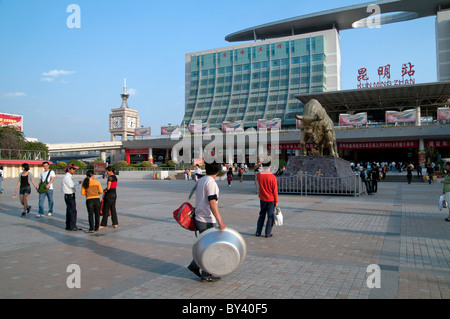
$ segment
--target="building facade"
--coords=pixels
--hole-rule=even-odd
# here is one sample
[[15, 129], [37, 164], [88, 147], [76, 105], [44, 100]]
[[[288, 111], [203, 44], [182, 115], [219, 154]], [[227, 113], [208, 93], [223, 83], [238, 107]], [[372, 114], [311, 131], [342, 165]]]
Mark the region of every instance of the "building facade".
[[436, 21], [436, 39], [437, 61], [437, 69], [438, 81], [450, 81], [450, 9], [438, 11]]
[[259, 119], [269, 120], [279, 118], [284, 126], [295, 125], [295, 113], [301, 113], [304, 105], [295, 98], [296, 94], [340, 90], [341, 63], [340, 54], [340, 36], [336, 29], [329, 30], [238, 45], [193, 53], [186, 54], [186, 100], [185, 113], [182, 124], [188, 126], [196, 120], [207, 124], [211, 127], [221, 128], [222, 122], [243, 122], [245, 128], [256, 127]]

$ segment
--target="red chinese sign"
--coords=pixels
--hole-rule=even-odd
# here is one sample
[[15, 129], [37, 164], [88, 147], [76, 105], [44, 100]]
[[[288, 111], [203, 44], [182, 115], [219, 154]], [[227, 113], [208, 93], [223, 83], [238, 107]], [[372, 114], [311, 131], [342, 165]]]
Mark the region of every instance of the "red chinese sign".
[[[357, 89], [364, 88], [380, 87], [391, 86], [395, 86], [404, 85], [415, 84], [415, 79], [411, 77], [415, 75], [414, 65], [410, 62], [402, 64], [401, 74], [402, 78], [401, 80], [391, 80], [391, 65], [389, 64], [381, 66], [377, 69], [379, 78], [378, 82], [369, 82], [369, 77], [367, 73], [367, 68], [362, 68], [358, 69], [357, 82], [358, 80]], [[405, 79], [405, 76], [409, 76], [409, 79]]]

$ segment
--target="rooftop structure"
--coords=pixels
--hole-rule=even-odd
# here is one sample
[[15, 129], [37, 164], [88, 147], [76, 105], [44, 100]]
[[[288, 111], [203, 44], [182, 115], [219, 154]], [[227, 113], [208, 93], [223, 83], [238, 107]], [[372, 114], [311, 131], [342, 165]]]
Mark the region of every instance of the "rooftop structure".
[[231, 42], [258, 40], [262, 40], [320, 31], [336, 28], [338, 30], [343, 30], [369, 26], [367, 18], [376, 12], [367, 9], [372, 5], [377, 5], [380, 9], [380, 24], [386, 24], [426, 17], [436, 15], [438, 11], [444, 10], [450, 8], [450, 0], [379, 0], [381, 1], [368, 2], [360, 4], [294, 17], [252, 27], [226, 35], [225, 40]]

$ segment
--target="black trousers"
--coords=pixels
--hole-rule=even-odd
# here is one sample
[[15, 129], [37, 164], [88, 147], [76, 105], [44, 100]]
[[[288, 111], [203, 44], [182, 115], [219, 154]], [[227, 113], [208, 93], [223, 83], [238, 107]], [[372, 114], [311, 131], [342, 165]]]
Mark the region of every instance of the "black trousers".
[[103, 208], [102, 213], [103, 214], [100, 226], [106, 227], [107, 225], [109, 214], [109, 210], [111, 214], [112, 225], [118, 225], [118, 221], [116, 209], [116, 195], [106, 195], [104, 198]]
[[[214, 223], [206, 223], [195, 220], [194, 220], [196, 227], [200, 234], [210, 228], [214, 228], [216, 224]], [[192, 260], [190, 266], [201, 269], [199, 267], [194, 260]], [[202, 271], [202, 277], [208, 277], [212, 275], [203, 270]]]
[[65, 194], [64, 199], [65, 199], [66, 207], [66, 228], [67, 230], [71, 230], [76, 228], [77, 217], [77, 213], [76, 204], [75, 194]]
[[89, 230], [93, 231], [97, 231], [99, 229], [100, 217], [100, 199], [98, 198], [93, 198], [91, 199], [86, 200], [86, 205], [88, 213], [89, 227], [90, 225]]

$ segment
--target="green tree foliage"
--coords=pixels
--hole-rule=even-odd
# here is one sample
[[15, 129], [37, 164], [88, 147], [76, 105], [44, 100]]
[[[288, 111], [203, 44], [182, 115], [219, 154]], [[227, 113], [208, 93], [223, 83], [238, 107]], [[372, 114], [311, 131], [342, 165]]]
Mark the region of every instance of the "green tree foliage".
[[22, 132], [17, 130], [10, 127], [0, 127], [0, 149], [15, 150], [24, 150], [25, 145], [26, 143], [25, 138]]

